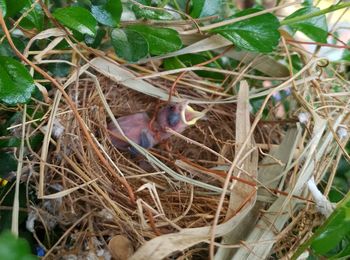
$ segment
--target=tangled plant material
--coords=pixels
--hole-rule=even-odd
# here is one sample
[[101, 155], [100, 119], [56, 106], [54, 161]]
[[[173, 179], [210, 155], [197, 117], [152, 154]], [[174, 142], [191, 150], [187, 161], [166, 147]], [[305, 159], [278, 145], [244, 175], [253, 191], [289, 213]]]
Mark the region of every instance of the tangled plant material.
[[[144, 65], [124, 64], [112, 55], [107, 58], [83, 46], [73, 44], [66, 32], [59, 29], [49, 29], [32, 38], [22, 59], [38, 71], [50, 62], [56, 45], [64, 40], [72, 46], [69, 78], [60, 79], [60, 83], [49, 76], [45, 78], [58, 88], [42, 95], [52, 102], [48, 113], [38, 120], [24, 122], [28, 137], [42, 131], [46, 136], [41, 155], [31, 151], [33, 159], [24, 163], [33, 171], [27, 177], [28, 191], [38, 190], [42, 200], [32, 206], [30, 229], [35, 235], [38, 244], [43, 244], [41, 237], [47, 238], [46, 257], [54, 259], [58, 256], [100, 256], [109, 250], [115, 255], [126, 255], [134, 259], [161, 259], [167, 256], [182, 257], [215, 255], [224, 260], [236, 253], [233, 259], [244, 259], [254, 256], [268, 256], [273, 252], [282, 257], [287, 256], [311, 235], [313, 229], [320, 221], [311, 225], [312, 220], [321, 218], [312, 200], [307, 197], [307, 188], [304, 184], [314, 175], [316, 182], [324, 178], [327, 172], [335, 166], [331, 162], [343, 149], [349, 135], [336, 136], [340, 125], [347, 125], [349, 104], [346, 96], [333, 95], [331, 82], [335, 81], [348, 93], [348, 85], [319, 65], [319, 59], [308, 56], [303, 68], [294, 75], [284, 75], [282, 69], [274, 71], [279, 75], [272, 75], [270, 65], [282, 66], [269, 58], [248, 54], [241, 58], [242, 64], [235, 72], [221, 71], [230, 83], [226, 89], [193, 73], [191, 68], [180, 71], [160, 72], [157, 58], [150, 58]], [[129, 142], [140, 154], [137, 158], [112, 146], [107, 126], [110, 121], [116, 122], [116, 118], [140, 112], [156, 113], [158, 107], [167, 104], [168, 96], [175, 89], [172, 101], [177, 102], [187, 101], [200, 110], [207, 110], [206, 118], [180, 134], [173, 133], [169, 141], [146, 150], [134, 143]], [[279, 91], [290, 89], [294, 94], [288, 98], [294, 109], [288, 117], [294, 120], [281, 120], [276, 114], [280, 99], [275, 106], [269, 100]], [[202, 51], [204, 47], [215, 49], [226, 46], [225, 38], [207, 37], [201, 44], [192, 44], [180, 51]], [[35, 41], [47, 37], [53, 37], [53, 45], [39, 53], [32, 52], [30, 46]], [[248, 100], [259, 97], [265, 97], [261, 107], [253, 118]], [[242, 79], [252, 78], [258, 81], [266, 80], [277, 83], [266, 88], [256, 88]], [[37, 111], [46, 111], [46, 104], [39, 102], [30, 109]], [[270, 75], [263, 77], [249, 74], [250, 69], [256, 69]], [[52, 234], [59, 230], [61, 237], [51, 241]], [[264, 109], [268, 110], [269, 120], [263, 120]], [[225, 55], [240, 55], [231, 50], [226, 50]], [[114, 252], [117, 246], [123, 247], [125, 252]], [[299, 118], [302, 113], [309, 116], [306, 121]], [[296, 52], [302, 53], [300, 46], [295, 45]], [[216, 241], [216, 237], [223, 237], [220, 244]], [[279, 50], [288, 56], [288, 51]], [[167, 56], [177, 56], [177, 52]], [[181, 76], [171, 75], [181, 72]], [[91, 59], [86, 53], [94, 55]], [[54, 60], [59, 63], [68, 61]]]

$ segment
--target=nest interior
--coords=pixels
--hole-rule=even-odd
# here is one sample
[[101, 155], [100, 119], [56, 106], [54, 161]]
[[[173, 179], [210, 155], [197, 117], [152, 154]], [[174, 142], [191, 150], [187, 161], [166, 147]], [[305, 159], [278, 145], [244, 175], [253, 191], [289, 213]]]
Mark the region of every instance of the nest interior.
[[[127, 192], [118, 179], [118, 171], [111, 172], [102, 165], [96, 156], [95, 151], [86, 140], [74, 116], [65, 102], [61, 101], [58, 107], [54, 128], [64, 128], [63, 132], [50, 147], [48, 161], [45, 174], [45, 194], [73, 189], [81, 184], [80, 189], [53, 200], [45, 200], [37, 205], [43, 222], [42, 227], [48, 237], [53, 228], [69, 232], [64, 242], [53, 248], [52, 254], [68, 255], [76, 252], [78, 247], [103, 247], [114, 235], [124, 235], [131, 241], [135, 249], [148, 240], [160, 235], [175, 232], [183, 228], [209, 226], [213, 220], [220, 195], [176, 180], [149, 162], [142, 156], [134, 156], [127, 152], [121, 152], [112, 145], [106, 127], [110, 119], [104, 108], [94, 85], [88, 78], [81, 78], [77, 85], [68, 89], [69, 96], [74, 97], [79, 113], [106, 156], [115, 164], [129, 184], [137, 200], [136, 204], [130, 202]], [[195, 125], [186, 129], [183, 135], [199, 144], [194, 144], [183, 138], [174, 136], [149, 151], [171, 168], [188, 177], [220, 187], [224, 184], [224, 176], [220, 171], [210, 170], [226, 163], [222, 159], [203, 147], [216, 151], [229, 160], [234, 159], [235, 134], [234, 130], [236, 105], [230, 104], [216, 106], [207, 113], [206, 117]], [[152, 117], [156, 110], [167, 103], [127, 88], [114, 82], [103, 76], [99, 76], [99, 82], [109, 105], [116, 118], [138, 112], [146, 112]], [[267, 131], [262, 127], [256, 139], [269, 138]], [[220, 219], [224, 219], [229, 197], [224, 202]], [[91, 238], [98, 239], [100, 244], [93, 243]], [[205, 107], [197, 106], [198, 111]], [[37, 180], [34, 185], [39, 185]]]

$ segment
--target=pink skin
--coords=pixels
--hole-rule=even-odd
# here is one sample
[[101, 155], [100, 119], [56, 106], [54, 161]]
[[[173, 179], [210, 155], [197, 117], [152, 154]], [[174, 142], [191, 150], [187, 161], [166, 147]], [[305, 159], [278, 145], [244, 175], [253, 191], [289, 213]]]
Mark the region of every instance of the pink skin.
[[[189, 110], [187, 104], [170, 104], [162, 108], [158, 113], [155, 120], [151, 124], [151, 120], [145, 112], [136, 113], [131, 115], [120, 117], [117, 119], [118, 123], [126, 136], [131, 140], [141, 146], [147, 149], [153, 147], [162, 141], [170, 137], [170, 133], [166, 132], [166, 128], [170, 128], [179, 133], [183, 132], [187, 126], [194, 123], [184, 122], [181, 117], [181, 113], [185, 109], [184, 113], [186, 121], [190, 121], [194, 118], [198, 119], [204, 115], [192, 110]], [[131, 146], [122, 136], [115, 126], [113, 122], [108, 124], [108, 127], [112, 142], [115, 147], [121, 150], [130, 150]]]
[[[150, 128], [150, 119], [146, 112], [141, 112], [143, 113], [138, 113], [126, 116], [121, 117], [117, 119], [119, 125], [127, 137], [134, 142], [142, 146], [146, 146], [146, 144], [142, 145], [141, 135], [146, 136], [149, 143], [149, 147], [144, 148], [149, 148], [154, 146], [157, 142], [156, 141], [155, 133]], [[117, 129], [112, 121], [108, 125], [108, 129], [111, 133], [110, 132], [112, 142], [114, 146], [121, 150], [129, 150], [130, 144], [126, 141], [124, 141], [122, 136], [118, 129]]]

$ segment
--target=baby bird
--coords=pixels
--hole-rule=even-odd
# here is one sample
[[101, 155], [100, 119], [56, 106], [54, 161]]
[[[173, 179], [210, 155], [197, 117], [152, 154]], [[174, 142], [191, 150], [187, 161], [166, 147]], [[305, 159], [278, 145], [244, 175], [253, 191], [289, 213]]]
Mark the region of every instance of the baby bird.
[[[125, 135], [131, 140], [146, 149], [152, 148], [160, 142], [168, 138], [172, 135], [165, 130], [169, 128], [179, 133], [183, 132], [187, 126], [193, 125], [204, 116], [204, 113], [196, 111], [186, 103], [173, 104], [169, 104], [160, 109], [153, 123], [146, 112], [141, 112], [117, 118], [118, 123]], [[113, 145], [117, 148], [125, 151], [127, 150], [132, 151], [130, 144], [125, 139], [116, 127], [113, 122], [109, 122], [108, 128]]]

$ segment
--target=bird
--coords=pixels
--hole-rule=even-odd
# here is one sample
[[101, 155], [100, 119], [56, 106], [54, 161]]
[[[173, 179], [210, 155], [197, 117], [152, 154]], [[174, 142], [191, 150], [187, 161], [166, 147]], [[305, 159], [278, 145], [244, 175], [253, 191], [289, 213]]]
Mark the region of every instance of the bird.
[[[159, 143], [168, 139], [172, 135], [167, 131], [167, 127], [179, 133], [183, 132], [188, 126], [194, 125], [197, 121], [205, 116], [205, 113], [196, 111], [192, 107], [188, 105], [188, 102], [184, 102], [180, 103], [170, 103], [161, 108], [154, 117], [152, 120], [146, 112], [140, 112], [124, 116], [117, 118], [117, 121], [122, 131], [127, 138], [146, 149], [150, 149]], [[129, 151], [135, 154], [136, 152], [113, 122], [110, 122], [107, 127], [112, 143], [116, 148], [125, 151]]]

